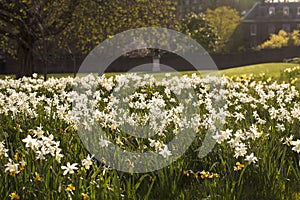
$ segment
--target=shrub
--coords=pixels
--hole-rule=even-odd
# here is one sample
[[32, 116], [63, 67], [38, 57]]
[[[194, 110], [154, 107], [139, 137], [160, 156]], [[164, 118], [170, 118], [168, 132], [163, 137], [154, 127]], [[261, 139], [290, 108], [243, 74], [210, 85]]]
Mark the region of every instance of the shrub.
[[266, 41], [257, 47], [257, 50], [266, 49], [271, 49], [280, 48], [288, 46], [300, 46], [300, 37], [299, 30], [295, 30], [291, 33], [287, 33], [283, 30], [280, 30], [278, 34], [273, 34], [271, 35], [269, 40]]

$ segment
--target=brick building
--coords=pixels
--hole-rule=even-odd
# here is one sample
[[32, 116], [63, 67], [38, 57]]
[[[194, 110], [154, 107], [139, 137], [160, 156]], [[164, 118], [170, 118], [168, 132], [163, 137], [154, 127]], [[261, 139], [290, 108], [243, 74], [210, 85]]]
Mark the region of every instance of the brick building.
[[254, 47], [260, 44], [265, 41], [269, 38], [271, 34], [277, 34], [281, 29], [289, 33], [296, 29], [300, 30], [300, 0], [268, 0], [270, 1], [257, 2], [248, 12], [245, 16], [241, 23], [241, 27], [243, 30], [244, 37], [243, 41], [248, 42], [249, 47]]

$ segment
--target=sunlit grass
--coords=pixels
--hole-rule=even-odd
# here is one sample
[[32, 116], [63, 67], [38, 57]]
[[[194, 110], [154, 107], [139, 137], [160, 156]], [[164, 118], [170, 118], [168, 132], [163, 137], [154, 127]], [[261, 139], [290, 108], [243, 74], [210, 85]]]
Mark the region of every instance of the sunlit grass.
[[236, 75], [236, 76], [245, 74], [248, 75], [252, 74], [257, 75], [261, 75], [259, 74], [264, 73], [268, 76], [271, 76], [275, 78], [279, 78], [282, 71], [287, 68], [291, 68], [297, 66], [299, 66], [299, 64], [287, 63], [265, 63], [263, 64], [259, 64], [242, 67], [234, 68], [225, 70], [221, 70], [220, 73], [228, 76], [232, 76]]

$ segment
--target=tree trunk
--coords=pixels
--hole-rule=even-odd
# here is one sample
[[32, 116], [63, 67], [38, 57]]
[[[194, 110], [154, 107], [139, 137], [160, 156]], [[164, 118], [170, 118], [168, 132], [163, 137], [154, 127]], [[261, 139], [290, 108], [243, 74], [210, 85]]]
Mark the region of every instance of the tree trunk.
[[46, 59], [45, 58], [44, 63], [45, 65], [43, 70], [44, 80], [45, 82], [47, 80], [48, 66], [48, 60]]
[[19, 60], [20, 64], [19, 65], [19, 69], [16, 75], [16, 78], [20, 78], [24, 76], [32, 76], [33, 72], [33, 55], [32, 48], [22, 45], [21, 45], [18, 54], [19, 52]]

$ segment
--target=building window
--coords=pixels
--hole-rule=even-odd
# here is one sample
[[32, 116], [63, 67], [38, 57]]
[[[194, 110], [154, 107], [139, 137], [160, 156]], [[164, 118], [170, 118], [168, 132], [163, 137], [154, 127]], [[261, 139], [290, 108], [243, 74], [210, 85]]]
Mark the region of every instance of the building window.
[[288, 16], [289, 14], [289, 7], [284, 7], [283, 10], [283, 15]]
[[252, 36], [256, 36], [257, 32], [257, 28], [256, 24], [251, 24], [250, 27], [250, 35]]
[[268, 27], [268, 33], [269, 35], [274, 34], [275, 34], [276, 30], [276, 29], [275, 25], [271, 24], [269, 24]]
[[300, 29], [300, 24], [297, 24], [296, 27], [299, 31]]
[[190, 4], [190, 1], [189, 0], [185, 0], [185, 4], [188, 5]]
[[285, 32], [290, 33], [291, 29], [290, 28], [290, 24], [284, 24], [283, 23], [282, 28]]
[[270, 7], [269, 10], [269, 15], [275, 15], [275, 7]]
[[298, 16], [300, 16], [300, 7], [298, 7], [297, 12]]
[[195, 4], [198, 4], [198, 0], [193, 0], [194, 5]]

